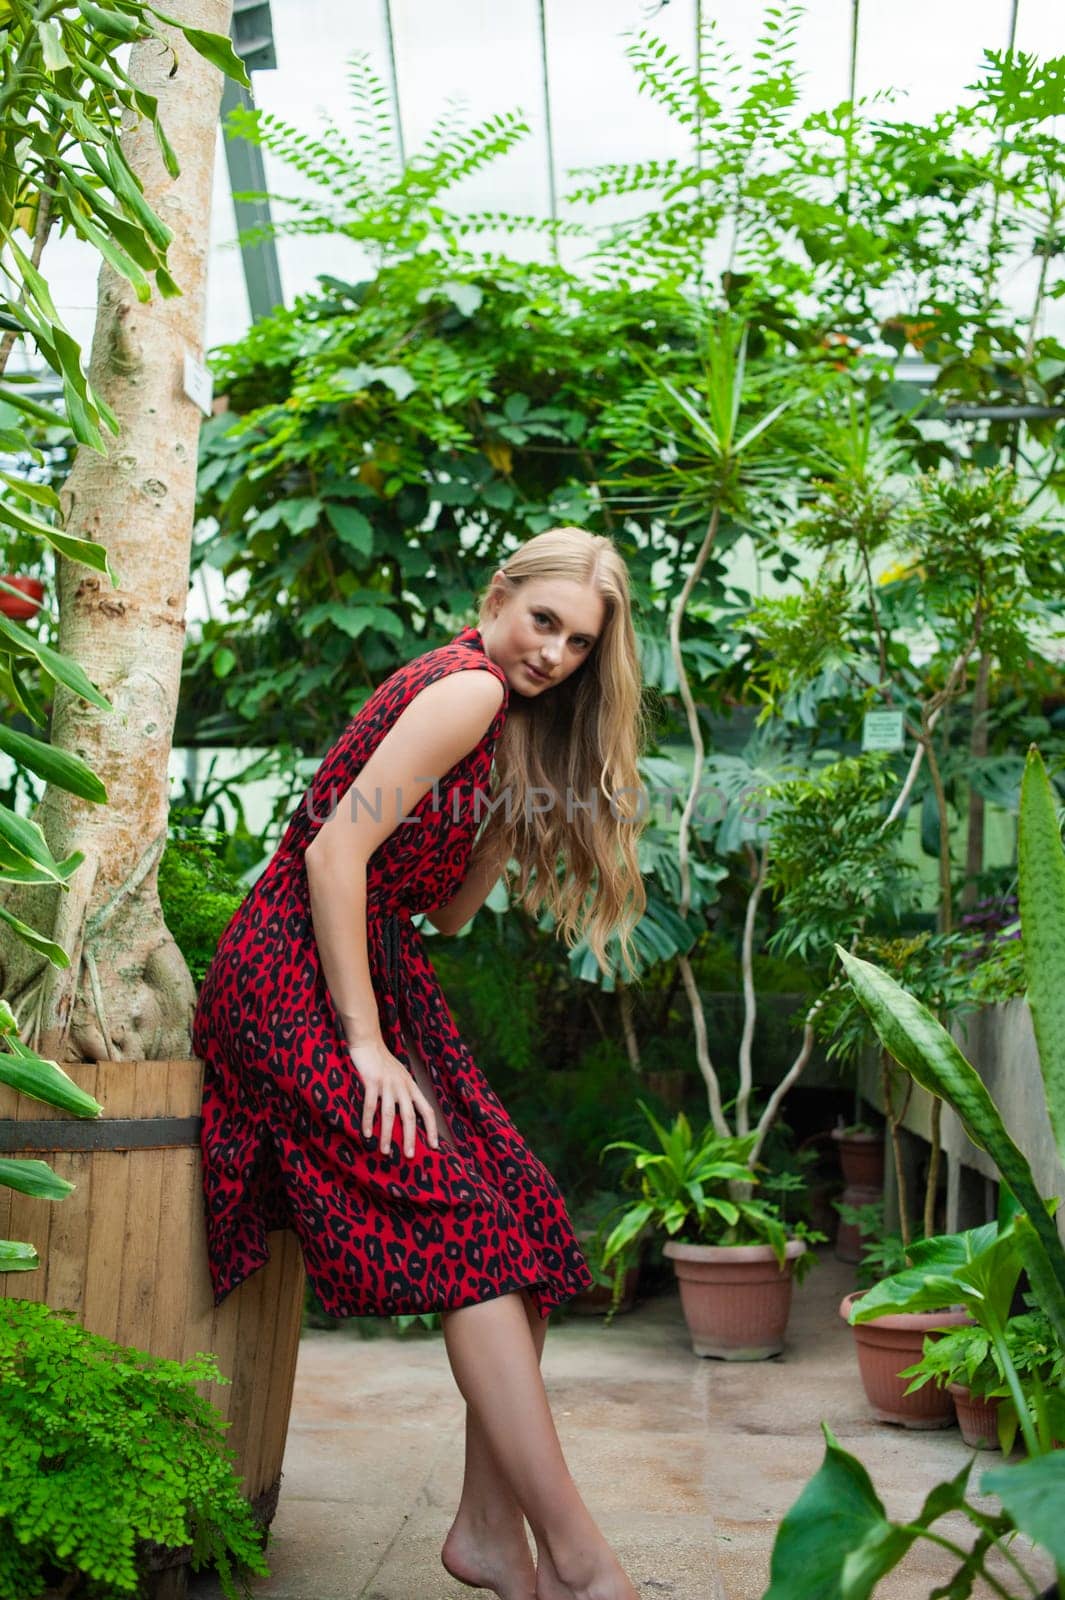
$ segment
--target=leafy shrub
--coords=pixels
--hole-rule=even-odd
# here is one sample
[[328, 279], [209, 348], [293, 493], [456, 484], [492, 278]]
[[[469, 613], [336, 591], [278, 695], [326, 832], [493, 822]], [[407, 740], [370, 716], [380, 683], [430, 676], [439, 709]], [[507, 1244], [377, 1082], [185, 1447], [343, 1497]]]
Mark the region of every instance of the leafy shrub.
[[164, 920], [186, 961], [195, 984], [201, 984], [221, 936], [247, 892], [247, 887], [222, 864], [219, 835], [179, 819], [186, 814], [179, 811], [159, 867], [158, 885]]
[[196, 1392], [195, 1383], [224, 1381], [212, 1356], [201, 1354], [184, 1363], [159, 1359], [86, 1332], [67, 1314], [33, 1302], [0, 1299], [0, 1600], [36, 1600], [49, 1584], [81, 1574], [77, 1587], [63, 1591], [90, 1600], [113, 1600], [137, 1593], [144, 1541], [175, 1548], [190, 1547], [193, 1567], [215, 1562], [225, 1595], [235, 1600], [234, 1568], [268, 1576], [253, 1512], [242, 1496], [223, 1438], [224, 1424], [214, 1407]]

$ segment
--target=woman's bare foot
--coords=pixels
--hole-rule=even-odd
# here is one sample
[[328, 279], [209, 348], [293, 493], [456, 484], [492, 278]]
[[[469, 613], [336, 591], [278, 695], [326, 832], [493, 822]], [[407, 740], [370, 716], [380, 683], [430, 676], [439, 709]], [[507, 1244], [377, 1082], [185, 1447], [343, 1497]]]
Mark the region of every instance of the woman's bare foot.
[[537, 1566], [534, 1600], [639, 1600], [638, 1592], [606, 1544], [597, 1553], [584, 1553], [575, 1563], [557, 1566], [546, 1548], [540, 1548]]
[[441, 1554], [441, 1562], [452, 1577], [465, 1584], [493, 1592], [502, 1600], [537, 1600], [536, 1572], [525, 1533], [524, 1521], [503, 1526], [497, 1522], [491, 1525], [465, 1517], [460, 1511], [447, 1536]]

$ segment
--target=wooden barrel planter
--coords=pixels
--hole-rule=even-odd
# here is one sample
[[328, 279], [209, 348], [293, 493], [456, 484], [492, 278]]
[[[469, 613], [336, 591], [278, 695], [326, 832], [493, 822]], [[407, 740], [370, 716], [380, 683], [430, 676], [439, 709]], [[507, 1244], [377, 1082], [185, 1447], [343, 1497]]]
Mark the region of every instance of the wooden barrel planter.
[[70, 1309], [87, 1330], [163, 1358], [185, 1360], [201, 1351], [213, 1353], [230, 1383], [199, 1386], [230, 1425], [226, 1435], [248, 1498], [264, 1528], [269, 1525], [276, 1507], [302, 1318], [304, 1271], [298, 1241], [291, 1231], [272, 1234], [270, 1262], [214, 1308], [207, 1262], [199, 1142], [202, 1065], [197, 1059], [63, 1064], [65, 1071], [104, 1106], [102, 1119], [79, 1120], [0, 1085], [0, 1153], [41, 1157], [77, 1188], [60, 1202], [49, 1202], [0, 1188], [0, 1236], [33, 1243], [42, 1263], [36, 1271], [0, 1274], [0, 1295]]

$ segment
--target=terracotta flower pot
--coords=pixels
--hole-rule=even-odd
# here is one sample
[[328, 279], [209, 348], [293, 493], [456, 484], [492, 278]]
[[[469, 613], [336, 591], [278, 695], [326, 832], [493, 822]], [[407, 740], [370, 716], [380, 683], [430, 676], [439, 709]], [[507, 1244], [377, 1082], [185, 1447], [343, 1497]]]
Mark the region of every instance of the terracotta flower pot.
[[[954, 1399], [948, 1391], [930, 1383], [911, 1394], [904, 1393], [910, 1380], [900, 1378], [898, 1373], [920, 1360], [926, 1334], [970, 1324], [972, 1319], [962, 1310], [946, 1310], [937, 1312], [888, 1314], [853, 1326], [860, 1373], [867, 1397], [877, 1419], [913, 1429], [936, 1429], [951, 1426], [954, 1421]], [[863, 1291], [847, 1294], [839, 1307], [842, 1320], [848, 1321], [851, 1308]]]
[[954, 1399], [958, 1422], [963, 1439], [971, 1448], [993, 1450], [998, 1448], [997, 1417], [999, 1402], [997, 1397], [990, 1398], [974, 1395], [967, 1386], [950, 1382], [947, 1387]]
[[848, 1188], [882, 1191], [884, 1182], [884, 1154], [883, 1137], [880, 1133], [852, 1132], [840, 1129], [832, 1129], [832, 1137], [837, 1146], [845, 1183]]
[[[878, 1133], [854, 1132], [832, 1129], [832, 1137], [837, 1146], [845, 1184], [841, 1202], [855, 1209], [874, 1204], [882, 1199], [884, 1179], [884, 1152], [882, 1136]], [[833, 1251], [838, 1259], [851, 1264], [860, 1261], [863, 1247], [863, 1237], [857, 1224], [847, 1222], [840, 1218]]]
[[19, 590], [24, 598], [11, 594], [8, 589], [0, 589], [0, 613], [14, 620], [25, 620], [35, 615], [39, 608], [44, 596], [44, 584], [36, 578], [20, 574], [0, 573], [5, 583]]
[[734, 1361], [763, 1360], [778, 1354], [783, 1350], [792, 1294], [793, 1261], [807, 1250], [804, 1241], [794, 1240], [787, 1243], [787, 1266], [781, 1271], [769, 1245], [735, 1246], [711, 1246], [669, 1241], [663, 1251], [673, 1262], [679, 1285], [683, 1311], [696, 1355]]

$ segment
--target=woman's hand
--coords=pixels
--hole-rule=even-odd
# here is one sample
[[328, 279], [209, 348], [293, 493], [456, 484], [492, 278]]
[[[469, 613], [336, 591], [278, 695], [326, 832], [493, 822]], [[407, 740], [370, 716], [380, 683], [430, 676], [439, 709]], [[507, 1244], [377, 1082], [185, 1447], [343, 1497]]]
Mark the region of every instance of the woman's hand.
[[379, 1103], [381, 1115], [380, 1149], [385, 1156], [389, 1155], [393, 1128], [397, 1113], [403, 1130], [404, 1155], [413, 1157], [417, 1115], [421, 1115], [430, 1147], [438, 1149], [438, 1136], [434, 1111], [409, 1071], [389, 1050], [382, 1039], [347, 1045], [352, 1061], [363, 1083], [365, 1092], [362, 1119], [362, 1134], [367, 1139], [372, 1137], [374, 1117]]

